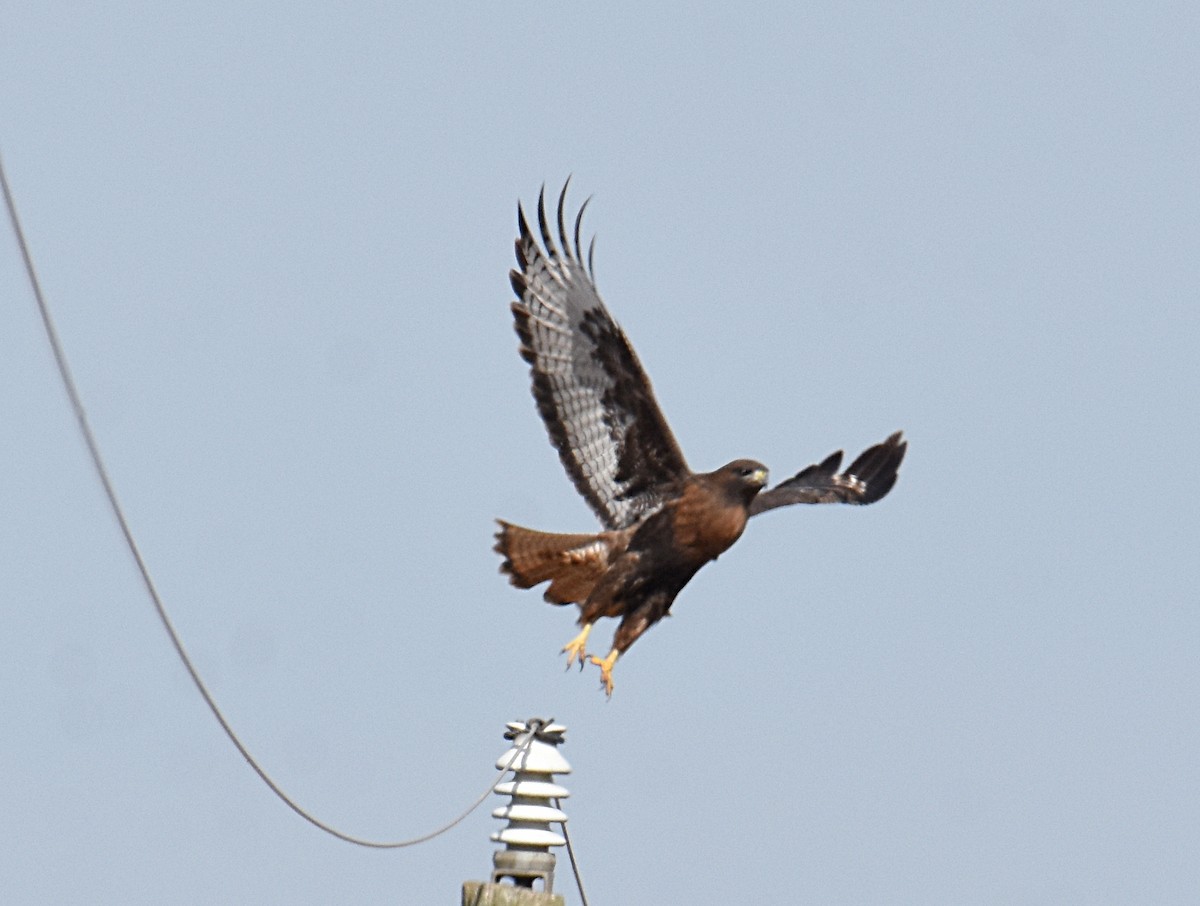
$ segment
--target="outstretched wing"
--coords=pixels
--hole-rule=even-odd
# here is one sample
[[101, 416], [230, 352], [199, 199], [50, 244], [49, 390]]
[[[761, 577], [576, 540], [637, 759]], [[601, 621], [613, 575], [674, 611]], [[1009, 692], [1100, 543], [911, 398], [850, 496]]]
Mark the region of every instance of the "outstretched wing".
[[594, 285], [590, 248], [586, 268], [581, 260], [579, 234], [586, 201], [575, 220], [573, 246], [564, 224], [565, 189], [564, 185], [557, 208], [558, 246], [547, 222], [543, 189], [537, 205], [542, 248], [529, 227], [523, 209], [518, 205], [517, 269], [509, 273], [518, 301], [511, 304], [522, 357], [531, 365], [533, 395], [550, 437], [572, 482], [608, 529], [625, 528], [659, 505], [675, 483], [691, 473], [655, 399], [648, 379], [624, 333], [608, 313]]
[[750, 514], [754, 515], [781, 506], [800, 503], [847, 503], [863, 505], [872, 503], [884, 497], [895, 484], [899, 468], [908, 446], [899, 431], [883, 442], [870, 447], [857, 458], [845, 472], [838, 473], [843, 454], [839, 451], [831, 455], [819, 464], [811, 465], [773, 488], [765, 490], [756, 496], [750, 507]]

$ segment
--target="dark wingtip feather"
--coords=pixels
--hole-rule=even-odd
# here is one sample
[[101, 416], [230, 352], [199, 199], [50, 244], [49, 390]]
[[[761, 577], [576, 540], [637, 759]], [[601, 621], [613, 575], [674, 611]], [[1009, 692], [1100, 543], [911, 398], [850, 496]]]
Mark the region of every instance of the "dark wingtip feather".
[[898, 473], [892, 472], [884, 478], [877, 479], [868, 485], [867, 492], [860, 502], [863, 505], [868, 505], [878, 501], [887, 495], [894, 486], [898, 478]]
[[545, 203], [545, 185], [543, 184], [539, 193], [538, 204], [538, 216], [539, 226], [543, 242], [548, 255], [552, 258], [558, 258], [559, 254], [548, 225]]
[[839, 450], [831, 454], [818, 464], [809, 465], [792, 477], [781, 483], [781, 486], [792, 485], [801, 485], [812, 482], [819, 477], [827, 479], [836, 475], [843, 457], [843, 451]]
[[522, 271], [529, 267], [530, 259], [527, 251], [537, 248], [523, 207], [518, 201], [518, 237], [515, 241], [515, 255]]
[[[512, 269], [509, 273], [510, 283], [514, 292], [519, 299], [523, 299], [527, 290], [527, 281], [525, 275], [518, 270]], [[524, 266], [524, 261], [521, 265]]]
[[839, 468], [843, 458], [844, 453], [841, 449], [831, 454], [817, 466], [819, 470], [831, 474], [835, 474]]
[[895, 432], [882, 443], [871, 447], [858, 457], [847, 473], [864, 482], [866, 486], [865, 493], [859, 502], [865, 505], [876, 502], [886, 496], [894, 486], [898, 478], [898, 470], [907, 451], [907, 441], [902, 441], [902, 432]]
[[589, 196], [582, 204], [577, 214], [574, 227], [575, 253], [576, 260], [581, 260], [582, 251], [581, 236], [581, 226], [584, 214], [593, 196]]
[[565, 228], [565, 208], [567, 193], [571, 178], [569, 175], [560, 193], [557, 208], [557, 222], [559, 238], [568, 259], [576, 257], [572, 250], [570, 241]]

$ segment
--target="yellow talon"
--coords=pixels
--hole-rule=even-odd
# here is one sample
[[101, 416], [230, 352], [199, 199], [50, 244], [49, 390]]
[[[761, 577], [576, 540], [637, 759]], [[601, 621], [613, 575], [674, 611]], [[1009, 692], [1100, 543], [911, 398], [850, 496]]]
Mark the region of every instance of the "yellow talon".
[[613, 690], [612, 671], [620, 654], [615, 648], [603, 659], [593, 656], [589, 658], [590, 662], [600, 667], [601, 671], [601, 680], [606, 693], [607, 697], [611, 698]]
[[565, 645], [560, 653], [567, 653], [567, 668], [569, 669], [577, 658], [582, 669], [587, 658], [586, 643], [593, 625], [592, 623], [586, 623], [579, 634]]

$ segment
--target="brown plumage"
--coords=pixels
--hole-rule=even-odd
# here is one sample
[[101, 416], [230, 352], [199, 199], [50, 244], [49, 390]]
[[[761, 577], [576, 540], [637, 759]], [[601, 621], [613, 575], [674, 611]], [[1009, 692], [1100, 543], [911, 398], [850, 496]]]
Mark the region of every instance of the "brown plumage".
[[[668, 613], [677, 594], [703, 565], [717, 558], [740, 537], [750, 516], [792, 503], [873, 503], [891, 491], [907, 447], [899, 432], [862, 453], [846, 471], [839, 474], [840, 451], [766, 491], [767, 469], [754, 460], [736, 460], [711, 473], [692, 473], [656, 402], [648, 380], [631, 345], [600, 299], [593, 282], [590, 249], [586, 268], [581, 259], [580, 230], [585, 202], [574, 222], [574, 244], [565, 228], [565, 185], [557, 209], [557, 244], [548, 224], [543, 194], [538, 200], [539, 246], [519, 205], [516, 252], [519, 268], [509, 274], [518, 301], [511, 304], [522, 357], [530, 364], [536, 404], [568, 475], [606, 528], [597, 534], [557, 534], [541, 532], [500, 521], [495, 550], [505, 558], [501, 568], [520, 589], [550, 582], [543, 596], [550, 604], [579, 604], [581, 632], [564, 647], [569, 666], [576, 658], [598, 664], [607, 694], [612, 695], [612, 666], [642, 633]], [[587, 657], [586, 643], [593, 624], [602, 617], [621, 618], [607, 658]]]

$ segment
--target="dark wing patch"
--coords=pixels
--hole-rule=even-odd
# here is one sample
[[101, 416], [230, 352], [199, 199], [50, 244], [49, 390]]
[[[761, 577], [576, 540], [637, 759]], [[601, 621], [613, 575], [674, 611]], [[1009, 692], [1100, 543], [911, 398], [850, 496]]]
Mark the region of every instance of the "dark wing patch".
[[691, 473], [655, 399], [648, 379], [624, 333], [608, 313], [595, 288], [590, 249], [587, 267], [581, 262], [580, 229], [585, 203], [574, 221], [574, 244], [567, 232], [564, 216], [566, 185], [557, 208], [557, 244], [547, 222], [543, 189], [538, 202], [540, 247], [519, 204], [516, 255], [519, 268], [509, 273], [518, 301], [511, 305], [523, 358], [530, 363], [536, 404], [561, 461], [574, 484], [607, 529], [626, 528], [657, 507], [678, 481]]
[[842, 451], [832, 454], [819, 464], [811, 465], [775, 487], [760, 493], [751, 504], [750, 513], [754, 515], [781, 506], [800, 503], [846, 503], [864, 505], [872, 503], [884, 497], [895, 484], [899, 467], [907, 450], [907, 442], [903, 440], [901, 432], [896, 432], [883, 442], [869, 448], [857, 457], [846, 471], [838, 473], [842, 458]]

